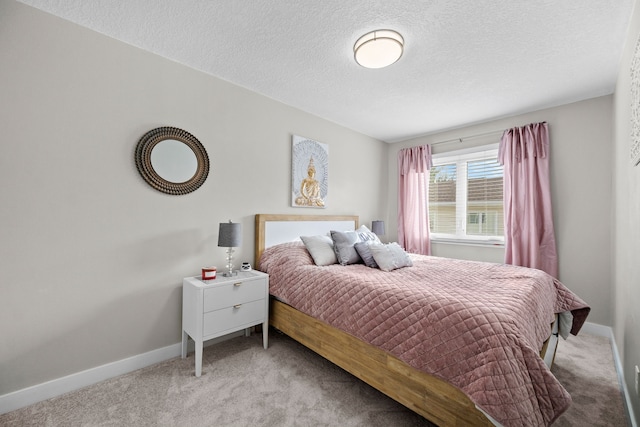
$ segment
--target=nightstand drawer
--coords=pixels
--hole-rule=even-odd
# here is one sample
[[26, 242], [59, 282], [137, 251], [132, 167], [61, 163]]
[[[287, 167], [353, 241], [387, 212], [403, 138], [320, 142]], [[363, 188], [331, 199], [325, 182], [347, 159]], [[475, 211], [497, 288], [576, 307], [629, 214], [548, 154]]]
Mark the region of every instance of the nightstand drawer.
[[257, 280], [245, 281], [239, 280], [229, 284], [204, 290], [204, 313], [233, 306], [234, 305], [246, 303], [260, 299], [263, 300], [266, 298], [266, 285], [265, 280]]
[[266, 304], [264, 298], [263, 299], [247, 303], [239, 304], [229, 307], [209, 312], [204, 314], [203, 325], [203, 336], [206, 336], [227, 330], [239, 327], [246, 324], [255, 324], [260, 323], [265, 317]]

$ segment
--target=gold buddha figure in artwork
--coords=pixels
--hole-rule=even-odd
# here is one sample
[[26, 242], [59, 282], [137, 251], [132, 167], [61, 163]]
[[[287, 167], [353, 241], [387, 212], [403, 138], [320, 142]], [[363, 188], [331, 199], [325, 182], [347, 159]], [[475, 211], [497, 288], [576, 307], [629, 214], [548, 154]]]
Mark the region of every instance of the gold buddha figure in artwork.
[[320, 195], [320, 184], [315, 178], [316, 171], [314, 164], [313, 157], [311, 157], [307, 169], [307, 176], [302, 181], [300, 187], [300, 195], [295, 199], [296, 205], [303, 206], [307, 206], [324, 207], [324, 202]]

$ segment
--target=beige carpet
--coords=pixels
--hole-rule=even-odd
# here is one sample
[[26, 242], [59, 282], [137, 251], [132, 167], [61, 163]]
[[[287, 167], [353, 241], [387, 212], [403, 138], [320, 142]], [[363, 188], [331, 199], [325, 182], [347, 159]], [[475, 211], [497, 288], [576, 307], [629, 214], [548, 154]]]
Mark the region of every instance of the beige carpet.
[[580, 334], [576, 336], [570, 336], [567, 341], [561, 340], [556, 355], [552, 371], [570, 393], [572, 397], [573, 403], [567, 411], [552, 425], [565, 427], [602, 426], [625, 426], [630, 425], [626, 415], [622, 393], [615, 369], [612, 350], [608, 338], [585, 334]]
[[[203, 359], [203, 376], [194, 378], [193, 353], [185, 360], [177, 358], [0, 416], [0, 426], [386, 426], [432, 426], [425, 419], [410, 411], [283, 335], [271, 332], [269, 350], [262, 349], [260, 336], [240, 337], [205, 348]], [[553, 371], [573, 396], [575, 404], [553, 425], [562, 426], [623, 426], [627, 425], [608, 340], [586, 334], [560, 343]]]

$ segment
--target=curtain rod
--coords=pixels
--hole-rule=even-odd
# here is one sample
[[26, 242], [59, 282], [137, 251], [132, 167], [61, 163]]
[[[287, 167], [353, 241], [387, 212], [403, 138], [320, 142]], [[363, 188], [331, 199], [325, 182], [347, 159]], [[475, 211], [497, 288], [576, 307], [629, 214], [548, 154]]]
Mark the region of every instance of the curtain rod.
[[430, 143], [431, 146], [455, 142], [462, 143], [464, 140], [473, 139], [485, 136], [496, 134], [501, 134], [505, 131], [503, 130], [494, 130], [496, 131], [487, 132], [470, 136], [450, 139], [449, 140], [439, 141], [434, 143]]

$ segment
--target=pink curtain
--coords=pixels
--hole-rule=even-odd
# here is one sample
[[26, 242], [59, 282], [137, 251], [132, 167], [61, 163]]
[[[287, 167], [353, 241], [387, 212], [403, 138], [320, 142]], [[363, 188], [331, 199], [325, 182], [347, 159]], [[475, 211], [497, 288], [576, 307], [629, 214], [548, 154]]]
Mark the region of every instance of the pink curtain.
[[430, 145], [426, 145], [399, 150], [398, 155], [398, 179], [399, 183], [398, 200], [398, 242], [407, 252], [429, 255], [431, 251], [429, 234], [428, 201], [429, 170], [432, 165]]
[[540, 269], [557, 278], [558, 274], [558, 265], [552, 213], [549, 171], [549, 136], [547, 122], [542, 122], [521, 127], [509, 129], [504, 132], [499, 147], [498, 160], [504, 167], [504, 197], [505, 263]]

